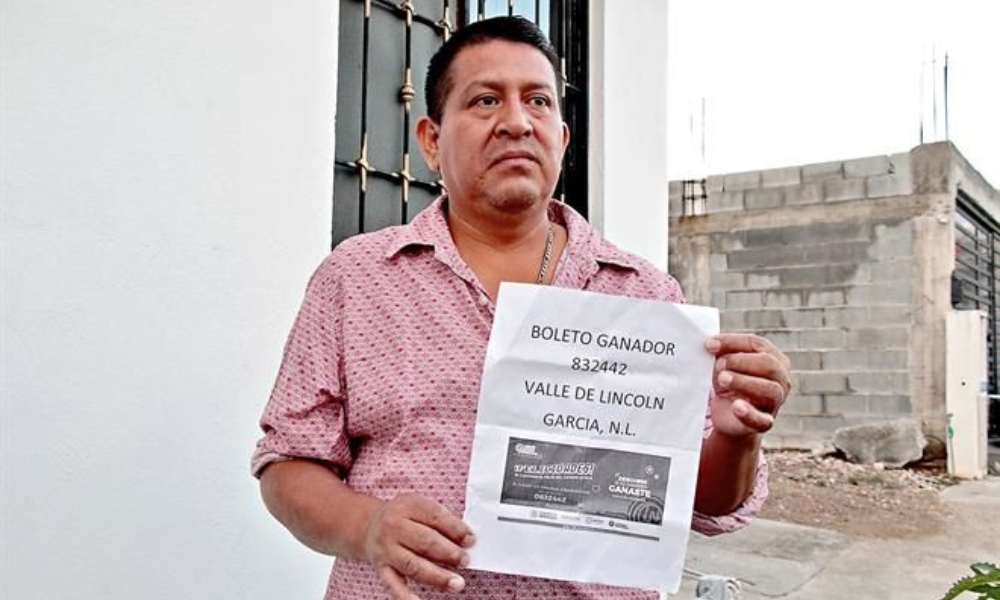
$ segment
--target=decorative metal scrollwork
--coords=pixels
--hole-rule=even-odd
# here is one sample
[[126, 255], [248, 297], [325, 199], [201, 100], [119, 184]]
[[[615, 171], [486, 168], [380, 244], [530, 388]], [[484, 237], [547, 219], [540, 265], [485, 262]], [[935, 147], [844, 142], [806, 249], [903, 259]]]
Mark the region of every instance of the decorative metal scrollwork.
[[[341, 93], [351, 95], [356, 88], [358, 96], [347, 105], [361, 110], [352, 115], [337, 113], [338, 120], [357, 119], [355, 127], [346, 128], [359, 146], [354, 157], [339, 154], [334, 161], [340, 175], [336, 178], [334, 242], [338, 242], [349, 234], [384, 225], [396, 207], [399, 222], [406, 222], [429, 201], [429, 195], [444, 192], [443, 182], [421, 167], [413, 171], [414, 143], [411, 131], [415, 117], [412, 111], [420, 109], [424, 70], [435, 38], [443, 44], [462, 24], [500, 14], [521, 14], [548, 29], [549, 18], [554, 23], [570, 10], [561, 4], [579, 0], [546, 0], [546, 13], [542, 13], [542, 0], [522, 6], [513, 0], [487, 5], [486, 0], [442, 0], [440, 13], [435, 7], [433, 16], [417, 11], [429, 4], [406, 0], [340, 0], [343, 5], [355, 5], [350, 13], [362, 29], [345, 39], [358, 40], [359, 44], [341, 52], [341, 60], [352, 66], [352, 77], [358, 77], [351, 88], [343, 87]], [[398, 112], [387, 113], [382, 102], [374, 103], [372, 94], [386, 94], [385, 77], [401, 82], [394, 92], [398, 100]], [[383, 15], [393, 15], [406, 25], [395, 30], [406, 35], [402, 45], [395, 41], [383, 43], [389, 33]], [[400, 48], [406, 56], [392, 57], [391, 63], [402, 67], [397, 75], [378, 70], [384, 65], [386, 48]], [[398, 195], [385, 196], [386, 188], [371, 183], [373, 177], [382, 182], [390, 182], [399, 189]], [[563, 83], [559, 92], [566, 103], [567, 64], [564, 58], [561, 67]], [[348, 225], [336, 213], [339, 206], [357, 203], [341, 212], [357, 222]], [[392, 131], [404, 132], [397, 144], [385, 128], [390, 122]], [[570, 84], [569, 96], [579, 95], [579, 90]], [[382, 163], [398, 161], [396, 170]], [[557, 42], [560, 54], [568, 47]], [[414, 194], [414, 187], [421, 189], [421, 194]], [[363, 5], [363, 21], [359, 9]], [[341, 139], [338, 148], [344, 148]]]

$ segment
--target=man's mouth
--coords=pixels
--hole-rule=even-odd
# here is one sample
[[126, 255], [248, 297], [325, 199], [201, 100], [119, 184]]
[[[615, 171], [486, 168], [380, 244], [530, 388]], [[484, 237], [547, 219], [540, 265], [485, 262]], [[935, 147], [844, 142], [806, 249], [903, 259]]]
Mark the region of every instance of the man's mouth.
[[532, 153], [527, 151], [507, 151], [502, 153], [493, 160], [491, 164], [495, 165], [506, 162], [524, 162], [528, 161], [533, 162], [537, 162], [536, 156]]

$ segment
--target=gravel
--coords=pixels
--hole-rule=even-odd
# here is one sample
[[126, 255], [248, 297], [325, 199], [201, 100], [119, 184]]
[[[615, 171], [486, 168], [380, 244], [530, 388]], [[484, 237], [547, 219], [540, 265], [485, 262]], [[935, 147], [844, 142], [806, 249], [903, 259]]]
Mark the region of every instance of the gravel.
[[901, 469], [888, 469], [879, 464], [861, 465], [848, 462], [835, 455], [784, 450], [766, 452], [770, 467], [770, 497], [761, 514], [763, 518], [826, 528], [857, 536], [880, 538], [920, 537], [941, 532], [950, 510], [939, 501], [938, 492], [956, 482], [939, 468]]

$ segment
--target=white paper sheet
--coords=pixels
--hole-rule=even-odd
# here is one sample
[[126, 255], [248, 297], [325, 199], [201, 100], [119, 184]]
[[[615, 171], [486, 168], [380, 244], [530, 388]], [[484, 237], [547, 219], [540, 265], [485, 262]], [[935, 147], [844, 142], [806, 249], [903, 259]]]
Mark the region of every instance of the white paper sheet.
[[543, 286], [502, 284], [485, 362], [466, 498], [465, 518], [479, 540], [471, 552], [471, 568], [483, 570], [574, 581], [602, 583], [677, 593], [680, 582], [689, 534], [704, 419], [714, 360], [703, 348], [705, 337], [719, 332], [717, 309], [659, 302]]

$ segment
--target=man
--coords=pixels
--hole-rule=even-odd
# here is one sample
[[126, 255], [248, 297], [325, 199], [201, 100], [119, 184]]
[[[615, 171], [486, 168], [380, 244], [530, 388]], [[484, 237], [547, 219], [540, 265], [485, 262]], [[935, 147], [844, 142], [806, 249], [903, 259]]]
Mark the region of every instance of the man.
[[[352, 238], [342, 243], [315, 272], [286, 347], [283, 365], [261, 423], [265, 433], [252, 462], [268, 509], [299, 539], [314, 550], [337, 556], [327, 599], [434, 599], [460, 592], [471, 598], [656, 598], [650, 592], [464, 570], [476, 535], [461, 519], [481, 372], [500, 281], [530, 282], [669, 301], [684, 301], [675, 280], [602, 240], [577, 213], [551, 199], [570, 132], [560, 116], [556, 54], [539, 30], [523, 18], [498, 18], [471, 25], [457, 32], [430, 62], [427, 84], [428, 115], [417, 122], [417, 135], [426, 161], [441, 174], [447, 193], [408, 225]], [[708, 533], [732, 530], [747, 520], [766, 496], [766, 473], [759, 452], [761, 434], [768, 430], [789, 389], [788, 359], [766, 341], [752, 335], [722, 335], [706, 340], [706, 349], [717, 357], [695, 504], [695, 528]]]

